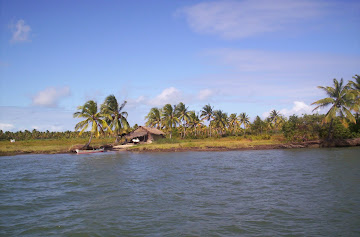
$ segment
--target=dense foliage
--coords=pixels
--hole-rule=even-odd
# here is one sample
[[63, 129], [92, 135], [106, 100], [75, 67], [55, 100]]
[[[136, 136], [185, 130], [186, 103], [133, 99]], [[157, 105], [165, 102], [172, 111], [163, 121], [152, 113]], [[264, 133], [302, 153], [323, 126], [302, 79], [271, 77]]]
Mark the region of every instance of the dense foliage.
[[[287, 119], [276, 110], [271, 111], [267, 118], [262, 119], [258, 116], [251, 122], [248, 115], [243, 112], [238, 115], [235, 113], [229, 114], [219, 109], [215, 110], [210, 104], [206, 105], [198, 112], [191, 110], [182, 102], [176, 105], [166, 104], [162, 108], [152, 107], [146, 117], [146, 126], [154, 127], [162, 130], [168, 134], [169, 138], [202, 138], [213, 137], [242, 136], [254, 139], [269, 139], [274, 135], [280, 135], [289, 141], [306, 141], [319, 139], [360, 137], [360, 75], [354, 75], [354, 80], [344, 84], [343, 80], [333, 80], [333, 87], [329, 86], [325, 87], [319, 86], [319, 88], [326, 92], [327, 97], [313, 103], [317, 108], [330, 107], [329, 111], [324, 115], [316, 114], [298, 116], [294, 114]], [[126, 101], [119, 105], [114, 95], [109, 95], [99, 109], [96, 102], [88, 101], [82, 106], [78, 106], [78, 110], [73, 117], [85, 118], [75, 126], [76, 131], [80, 129], [80, 133], [68, 131], [64, 132], [42, 132], [35, 130], [31, 131], [7, 132], [0, 131], [0, 140], [14, 139], [18, 140], [37, 139], [62, 139], [78, 137], [90, 137], [89, 143], [94, 135], [114, 136], [117, 143], [122, 135], [137, 128], [137, 123], [132, 129], [127, 122], [127, 112], [123, 111]]]

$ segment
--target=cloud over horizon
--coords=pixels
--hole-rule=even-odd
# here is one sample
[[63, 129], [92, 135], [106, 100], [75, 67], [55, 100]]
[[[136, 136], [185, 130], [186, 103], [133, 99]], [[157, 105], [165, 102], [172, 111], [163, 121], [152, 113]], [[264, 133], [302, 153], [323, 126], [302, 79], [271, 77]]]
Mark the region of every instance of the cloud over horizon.
[[37, 93], [32, 99], [32, 101], [33, 105], [37, 106], [46, 107], [57, 107], [59, 102], [62, 98], [70, 96], [71, 92], [69, 87], [66, 86], [61, 88], [49, 87]]

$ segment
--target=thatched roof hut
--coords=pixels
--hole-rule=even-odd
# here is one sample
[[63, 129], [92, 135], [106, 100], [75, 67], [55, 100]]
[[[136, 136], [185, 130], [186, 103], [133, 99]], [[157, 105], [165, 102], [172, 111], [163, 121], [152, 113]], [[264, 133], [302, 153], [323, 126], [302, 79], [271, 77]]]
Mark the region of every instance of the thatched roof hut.
[[149, 127], [141, 126], [140, 125], [137, 129], [132, 132], [128, 133], [130, 134], [125, 135], [125, 137], [128, 142], [132, 142], [133, 139], [138, 139], [142, 142], [151, 142], [160, 138], [161, 138], [165, 137], [165, 133], [158, 129]]

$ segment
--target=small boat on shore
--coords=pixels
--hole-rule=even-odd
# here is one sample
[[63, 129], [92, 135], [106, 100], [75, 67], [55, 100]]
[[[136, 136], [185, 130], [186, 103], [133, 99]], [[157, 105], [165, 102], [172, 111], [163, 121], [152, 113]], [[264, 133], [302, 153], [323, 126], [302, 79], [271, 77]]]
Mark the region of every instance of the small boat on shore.
[[88, 150], [80, 150], [78, 149], [74, 150], [78, 153], [76, 154], [86, 154], [95, 153], [104, 152], [104, 148], [100, 148], [102, 149]]

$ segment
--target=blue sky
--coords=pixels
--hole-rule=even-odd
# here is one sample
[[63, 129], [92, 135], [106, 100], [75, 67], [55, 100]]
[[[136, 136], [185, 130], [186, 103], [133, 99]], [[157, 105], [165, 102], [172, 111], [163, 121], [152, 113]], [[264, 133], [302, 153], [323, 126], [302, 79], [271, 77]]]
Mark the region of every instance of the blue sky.
[[311, 102], [326, 96], [315, 86], [322, 85], [331, 85], [333, 78], [349, 80], [360, 72], [360, 1], [277, 0], [213, 1], [168, 0], [158, 1], [16, 1], [0, 1], [0, 129], [14, 131], [28, 129], [58, 131], [73, 130], [77, 120], [72, 118], [77, 106], [82, 105], [91, 98], [101, 104], [107, 95], [114, 94], [119, 101], [128, 100], [125, 110], [129, 113], [129, 125], [144, 124], [144, 117], [152, 106], [160, 107], [167, 103], [175, 104], [182, 101], [192, 110], [199, 111], [205, 104], [209, 104], [228, 113], [248, 113], [252, 119], [257, 115], [264, 117], [274, 108], [285, 115], [311, 113]]

